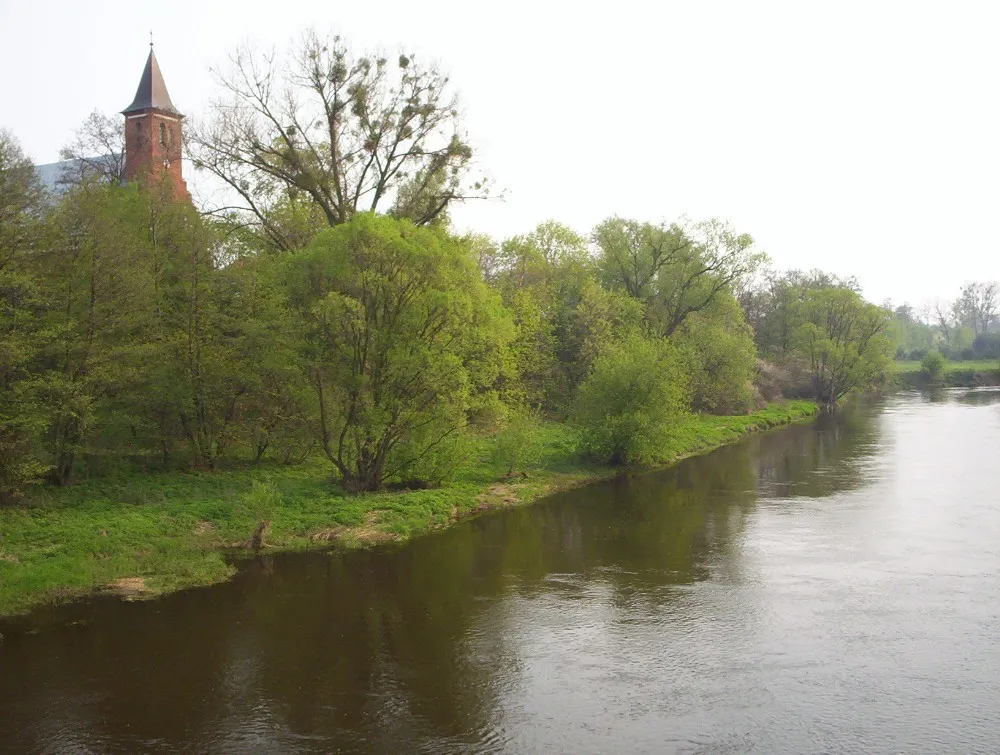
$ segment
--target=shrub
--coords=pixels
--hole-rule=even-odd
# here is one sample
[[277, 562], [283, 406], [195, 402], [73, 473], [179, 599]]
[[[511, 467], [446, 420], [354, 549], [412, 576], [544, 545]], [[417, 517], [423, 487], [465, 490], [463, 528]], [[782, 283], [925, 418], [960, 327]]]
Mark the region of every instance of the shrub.
[[653, 461], [668, 443], [673, 422], [688, 409], [689, 394], [687, 381], [677, 349], [667, 340], [632, 336], [609, 347], [594, 361], [591, 371], [581, 386], [573, 419], [580, 432], [582, 449], [599, 460], [617, 465]]
[[496, 437], [496, 444], [492, 457], [494, 463], [502, 469], [502, 473], [509, 477], [520, 471], [524, 471], [525, 467], [537, 461], [540, 453], [537, 440], [540, 421], [537, 412], [521, 407], [512, 410], [505, 427]]
[[933, 350], [926, 354], [921, 361], [921, 373], [928, 381], [933, 384], [942, 382], [946, 364], [946, 359], [939, 351]]

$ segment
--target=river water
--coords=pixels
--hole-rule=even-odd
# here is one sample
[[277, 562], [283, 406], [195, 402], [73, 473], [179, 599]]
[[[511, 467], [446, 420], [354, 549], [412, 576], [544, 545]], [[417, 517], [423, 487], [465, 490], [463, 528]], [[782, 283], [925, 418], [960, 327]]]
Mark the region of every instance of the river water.
[[1000, 744], [1000, 391], [950, 391], [932, 398], [906, 393], [826, 421], [784, 429], [656, 473], [564, 493], [540, 504], [481, 517], [407, 544], [360, 552], [274, 556], [253, 561], [231, 583], [134, 604], [103, 598], [43, 611], [0, 627], [0, 752], [29, 752], [720, 753], [996, 753]]

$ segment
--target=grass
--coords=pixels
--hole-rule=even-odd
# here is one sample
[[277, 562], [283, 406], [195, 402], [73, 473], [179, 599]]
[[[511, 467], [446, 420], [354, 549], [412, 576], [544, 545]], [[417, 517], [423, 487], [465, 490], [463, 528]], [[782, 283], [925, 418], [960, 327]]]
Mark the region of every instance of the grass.
[[[490, 461], [494, 438], [478, 438], [452, 482], [439, 489], [348, 496], [330, 479], [331, 469], [324, 459], [293, 467], [268, 467], [210, 473], [128, 473], [89, 480], [67, 488], [40, 488], [25, 505], [0, 510], [0, 616], [23, 612], [39, 604], [111, 589], [127, 595], [151, 595], [223, 581], [233, 575], [232, 548], [247, 540], [260, 518], [272, 520], [267, 542], [271, 549], [294, 550], [325, 546], [334, 542], [355, 547], [388, 540], [403, 539], [491, 508], [528, 503], [549, 493], [615, 475], [618, 470], [589, 463], [577, 454], [575, 435], [567, 426], [550, 422], [539, 427], [534, 438], [539, 454], [523, 480], [501, 483], [499, 465]], [[814, 403], [801, 401], [775, 405], [749, 415], [725, 417], [695, 415], [684, 419], [658, 461], [664, 465], [735, 441], [750, 433], [803, 419], [816, 412]]]
[[[946, 373], [951, 372], [996, 372], [1000, 367], [1000, 361], [996, 360], [973, 360], [971, 361], [946, 361], [945, 366]], [[896, 371], [901, 374], [918, 373], [922, 370], [920, 361], [898, 361], [894, 363]]]
[[[974, 361], [946, 361], [941, 381], [942, 385], [952, 387], [970, 387], [1000, 384], [1000, 360], [976, 360]], [[920, 389], [928, 387], [928, 380], [922, 371], [921, 363], [917, 361], [899, 361], [895, 363], [896, 371], [895, 382], [902, 387]]]

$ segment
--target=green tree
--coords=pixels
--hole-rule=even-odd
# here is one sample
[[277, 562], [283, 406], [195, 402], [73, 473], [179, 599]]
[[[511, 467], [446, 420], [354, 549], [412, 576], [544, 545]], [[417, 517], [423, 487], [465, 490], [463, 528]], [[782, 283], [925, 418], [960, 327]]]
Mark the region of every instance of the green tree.
[[737, 282], [752, 275], [765, 261], [765, 256], [753, 249], [753, 239], [747, 234], [738, 234], [727, 224], [717, 220], [704, 221], [685, 229], [674, 223], [668, 227], [614, 217], [603, 222], [594, 230], [594, 240], [600, 251], [598, 263], [602, 280], [606, 286], [623, 290], [633, 297], [647, 303], [647, 318], [658, 332], [669, 337], [693, 314], [709, 307], [718, 295], [732, 291]]
[[757, 355], [752, 331], [746, 322], [738, 302], [730, 294], [719, 294], [708, 308], [692, 314], [675, 333], [673, 340], [681, 355], [690, 380], [692, 406], [695, 410], [719, 414], [738, 414], [748, 412], [753, 406]]
[[490, 272], [492, 283], [502, 294], [504, 302], [514, 315], [518, 334], [512, 346], [512, 354], [518, 379], [516, 387], [507, 391], [511, 401], [558, 411], [566, 408], [574, 383], [567, 384], [565, 362], [568, 357], [563, 347], [573, 326], [574, 314], [587, 288], [592, 285], [593, 266], [583, 237], [559, 223], [546, 220], [529, 233], [509, 238], [493, 253], [481, 243], [477, 246], [480, 268]]
[[310, 379], [319, 400], [321, 445], [348, 490], [369, 491], [380, 489], [388, 478], [405, 479], [425, 458], [462, 431], [476, 391], [496, 382], [514, 328], [493, 294], [482, 284], [467, 246], [437, 230], [416, 227], [409, 222], [360, 213], [351, 222], [320, 234], [310, 249], [291, 261], [292, 301], [305, 322], [305, 351]]
[[37, 441], [47, 422], [48, 413], [39, 396], [42, 383], [40, 355], [48, 336], [41, 319], [45, 303], [40, 295], [34, 240], [42, 231], [38, 217], [43, 207], [43, 193], [32, 164], [12, 135], [0, 129], [0, 505], [23, 494], [24, 487], [34, 481], [48, 469]]
[[927, 353], [921, 361], [921, 372], [930, 385], [938, 384], [943, 381], [946, 365], [946, 358], [936, 349]]
[[827, 409], [832, 409], [848, 392], [869, 390], [884, 384], [893, 350], [891, 335], [891, 315], [882, 308], [867, 302], [856, 291], [846, 288], [822, 288], [809, 290], [804, 297], [801, 310], [802, 322], [796, 331], [795, 346], [808, 360], [816, 399]]
[[494, 462], [502, 468], [504, 477], [512, 477], [518, 472], [524, 472], [525, 467], [537, 461], [539, 453], [538, 433], [541, 423], [537, 411], [516, 406], [509, 412], [505, 426], [497, 435], [493, 456]]
[[688, 389], [682, 361], [675, 347], [666, 339], [634, 335], [607, 348], [594, 362], [590, 373], [581, 385], [573, 420], [581, 434], [582, 447], [590, 455], [602, 461], [617, 465], [639, 463], [654, 460], [669, 439], [672, 423], [687, 410], [688, 402]]

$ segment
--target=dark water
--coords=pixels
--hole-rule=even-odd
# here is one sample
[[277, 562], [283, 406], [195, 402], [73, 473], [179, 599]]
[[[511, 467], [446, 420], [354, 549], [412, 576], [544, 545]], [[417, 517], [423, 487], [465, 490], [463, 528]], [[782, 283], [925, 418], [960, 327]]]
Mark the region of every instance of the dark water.
[[659, 473], [569, 493], [539, 505], [480, 518], [400, 547], [357, 553], [283, 556], [256, 561], [231, 583], [142, 604], [99, 600], [45, 612], [5, 626], [0, 651], [0, 752], [156, 752], [863, 753], [996, 753], [1000, 743], [1000, 392], [952, 392], [928, 398], [908, 394], [827, 423], [784, 430]]

